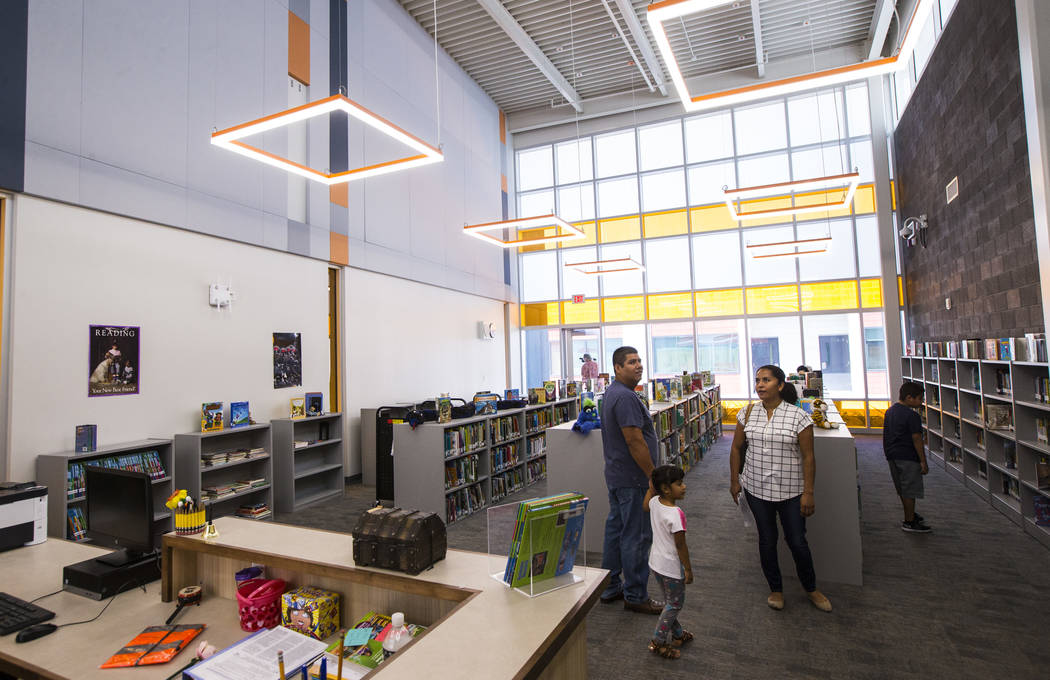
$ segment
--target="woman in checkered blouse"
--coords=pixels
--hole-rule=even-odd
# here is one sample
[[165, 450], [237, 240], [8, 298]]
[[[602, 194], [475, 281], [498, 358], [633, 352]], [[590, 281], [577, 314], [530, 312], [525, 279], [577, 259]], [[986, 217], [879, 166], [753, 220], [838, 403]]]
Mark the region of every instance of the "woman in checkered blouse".
[[[813, 424], [806, 411], [783, 400], [780, 393], [786, 383], [783, 370], [773, 365], [765, 365], [756, 370], [755, 387], [760, 402], [740, 411], [731, 451], [731, 495], [736, 503], [742, 487], [758, 529], [760, 561], [771, 592], [767, 599], [768, 606], [776, 610], [784, 608], [783, 587], [777, 552], [778, 531], [776, 521], [778, 516], [794, 560], [799, 578], [812, 604], [822, 611], [831, 612], [831, 602], [817, 589], [812, 557], [805, 535], [805, 518], [813, 514], [815, 466], [813, 447]], [[746, 441], [748, 445], [745, 457], [740, 450]]]

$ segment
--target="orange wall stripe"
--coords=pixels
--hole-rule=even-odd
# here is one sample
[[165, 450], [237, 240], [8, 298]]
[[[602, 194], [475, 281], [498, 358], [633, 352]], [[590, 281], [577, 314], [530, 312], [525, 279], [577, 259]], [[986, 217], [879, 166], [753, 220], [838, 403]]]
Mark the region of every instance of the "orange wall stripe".
[[348, 185], [344, 183], [329, 185], [330, 195], [330, 202], [341, 206], [345, 208], [349, 208], [348, 201]]
[[288, 75], [306, 85], [310, 85], [310, 32], [309, 25], [289, 10], [288, 15]]
[[498, 116], [499, 120], [499, 136], [501, 144], [506, 144], [506, 117], [504, 112], [501, 109]]
[[330, 261], [335, 264], [348, 265], [348, 238], [346, 235], [330, 232]]

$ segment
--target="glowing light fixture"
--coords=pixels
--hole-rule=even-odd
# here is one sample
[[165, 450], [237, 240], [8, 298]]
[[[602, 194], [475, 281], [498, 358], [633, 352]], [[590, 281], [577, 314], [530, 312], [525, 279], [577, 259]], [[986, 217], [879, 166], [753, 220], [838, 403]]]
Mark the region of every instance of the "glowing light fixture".
[[[827, 251], [827, 243], [832, 240], [830, 234], [822, 237], [776, 242], [754, 244], [750, 243], [746, 244], [746, 248], [757, 249], [788, 247], [793, 249], [780, 252], [769, 252], [765, 250], [760, 251], [756, 250], [752, 252], [753, 259], [757, 259], [777, 257], [788, 257], [822, 253]], [[799, 247], [807, 248], [804, 250], [798, 250]]]
[[919, 41], [919, 29], [931, 11], [934, 0], [918, 0], [899, 48], [892, 56], [825, 70], [697, 96], [690, 95], [663, 25], [669, 20], [730, 4], [734, 0], [665, 0], [648, 5], [647, 19], [661, 55], [686, 111], [702, 111], [785, 94], [835, 85], [889, 73], [904, 67]]
[[[733, 189], [724, 188], [725, 202], [733, 218], [737, 220], [756, 219], [777, 216], [786, 216], [848, 208], [859, 183], [860, 173], [855, 171], [851, 173], [758, 186]], [[843, 191], [841, 200], [831, 201], [809, 205], [800, 205], [760, 210], [746, 211], [742, 209], [748, 201], [764, 198], [790, 198], [792, 194], [810, 191], [834, 190], [839, 189]]]
[[[509, 220], [463, 226], [464, 233], [505, 248], [526, 246], [544, 243], [557, 242], [584, 238], [585, 234], [582, 229], [563, 220], [555, 215], [543, 216]], [[546, 229], [555, 227], [559, 229], [559, 233], [555, 234], [512, 240], [504, 240], [488, 233], [495, 230], [512, 229], [516, 230], [527, 229]]]
[[[300, 176], [329, 185], [339, 184], [439, 162], [444, 160], [442, 151], [418, 138], [341, 94], [337, 94], [323, 99], [225, 129], [212, 134], [211, 143], [215, 145]], [[241, 140], [246, 137], [304, 121], [334, 111], [341, 111], [412, 149], [415, 154], [393, 160], [336, 173], [330, 173], [315, 169], [250, 145]]]
[[635, 271], [645, 271], [644, 265], [630, 257], [572, 263], [565, 263], [564, 268], [573, 269], [583, 274], [594, 275], [600, 275], [620, 272]]

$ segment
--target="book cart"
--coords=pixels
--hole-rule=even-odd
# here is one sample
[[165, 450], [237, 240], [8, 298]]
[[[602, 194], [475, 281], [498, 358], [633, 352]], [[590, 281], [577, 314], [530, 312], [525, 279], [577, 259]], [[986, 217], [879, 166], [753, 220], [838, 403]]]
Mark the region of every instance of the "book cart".
[[1047, 362], [1038, 362], [936, 357], [902, 356], [901, 361], [902, 379], [923, 383], [925, 390], [925, 401], [921, 412], [925, 433], [929, 464], [940, 466], [1050, 549], [1050, 527], [1035, 524], [1035, 498], [1050, 498], [1050, 444], [1047, 437], [1050, 423], [1050, 397], [1046, 388], [1050, 378]]
[[[48, 487], [48, 535], [84, 542], [83, 532], [88, 528], [82, 521], [86, 513], [86, 490], [83, 485], [83, 466], [95, 465], [130, 470], [141, 470], [151, 475], [154, 508], [153, 531], [155, 537], [173, 530], [171, 513], [165, 506], [165, 502], [173, 491], [172, 479], [172, 439], [147, 439], [97, 448], [91, 452], [69, 452], [39, 455], [36, 461], [36, 476], [38, 482]], [[75, 515], [77, 520], [70, 520]]]
[[306, 506], [323, 500], [342, 495], [345, 483], [343, 465], [344, 459], [341, 435], [342, 431], [342, 414], [337, 412], [299, 419], [282, 418], [271, 421], [273, 463], [275, 471], [274, 480], [274, 493], [277, 512], [292, 512]]
[[454, 420], [449, 423], [427, 422], [415, 428], [403, 423], [394, 425], [394, 501], [396, 506], [433, 512], [450, 524], [546, 477], [547, 471], [547, 430], [558, 423], [573, 420], [578, 416], [579, 398], [573, 397], [552, 402]]
[[[175, 471], [175, 484], [177, 489], [184, 489], [196, 500], [202, 500], [202, 492], [208, 489], [222, 489], [217, 497], [203, 499], [212, 519], [222, 516], [236, 514], [240, 505], [264, 504], [272, 511], [261, 514], [258, 519], [272, 518], [273, 498], [272, 485], [273, 481], [270, 424], [264, 423], [210, 432], [195, 432], [174, 435]], [[221, 460], [223, 454], [237, 454], [242, 451], [255, 451], [250, 457], [238, 457], [221, 462], [207, 462]]]

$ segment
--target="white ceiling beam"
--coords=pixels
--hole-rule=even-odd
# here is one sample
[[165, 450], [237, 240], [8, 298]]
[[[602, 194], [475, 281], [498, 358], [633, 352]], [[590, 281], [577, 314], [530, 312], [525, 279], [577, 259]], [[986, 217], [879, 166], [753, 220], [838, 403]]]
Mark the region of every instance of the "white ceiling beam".
[[536, 44], [528, 34], [516, 21], [513, 17], [503, 6], [499, 0], [478, 0], [478, 4], [483, 8], [522, 51], [538, 68], [541, 72], [573, 107], [578, 113], [583, 111], [579, 96], [575, 90]]
[[642, 54], [644, 60], [656, 84], [662, 95], [667, 96], [667, 86], [663, 76], [663, 68], [655, 53], [654, 49], [649, 41], [630, 1], [631, 0], [614, 0], [635, 42]]
[[753, 35], [756, 57], [757, 73], [759, 78], [765, 78], [765, 61], [763, 52], [762, 31], [760, 17], [759, 0], [751, 0], [751, 10], [753, 31]]
[[881, 55], [895, 7], [895, 0], [877, 0], [868, 34], [862, 48], [862, 54], [866, 55], [867, 60], [876, 59]]

